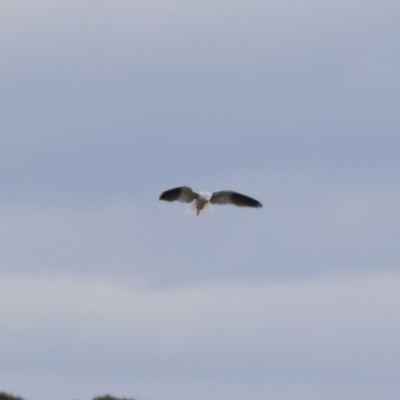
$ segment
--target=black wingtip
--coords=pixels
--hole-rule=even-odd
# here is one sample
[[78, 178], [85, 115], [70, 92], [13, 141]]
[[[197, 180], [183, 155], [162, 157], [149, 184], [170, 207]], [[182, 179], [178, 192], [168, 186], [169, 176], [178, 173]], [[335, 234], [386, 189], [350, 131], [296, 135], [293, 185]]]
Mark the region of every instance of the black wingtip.
[[246, 207], [257, 208], [261, 208], [263, 207], [262, 203], [261, 203], [257, 200], [248, 196], [235, 192], [233, 192], [231, 196], [233, 203], [239, 206]]
[[163, 192], [159, 197], [159, 200], [170, 201], [170, 202], [175, 200], [179, 198], [181, 191], [181, 187], [177, 187], [179, 188], [174, 188]]

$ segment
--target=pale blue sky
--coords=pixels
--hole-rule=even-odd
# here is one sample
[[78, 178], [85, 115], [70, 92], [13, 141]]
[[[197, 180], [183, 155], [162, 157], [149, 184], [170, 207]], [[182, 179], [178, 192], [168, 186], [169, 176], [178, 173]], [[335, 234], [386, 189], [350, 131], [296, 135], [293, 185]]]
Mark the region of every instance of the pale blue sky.
[[[17, 393], [28, 400], [87, 399], [106, 392], [140, 400], [232, 399], [321, 400], [397, 400], [400, 394], [398, 367], [400, 360], [399, 182], [400, 4], [395, 1], [293, 1], [149, 1], [4, 1], [0, 7], [0, 239], [0, 311], [3, 322], [0, 345], [0, 389]], [[185, 205], [158, 202], [161, 191], [184, 184], [199, 190], [233, 189], [259, 199], [265, 205], [260, 211], [217, 206], [214, 212], [198, 218], [185, 215]]]

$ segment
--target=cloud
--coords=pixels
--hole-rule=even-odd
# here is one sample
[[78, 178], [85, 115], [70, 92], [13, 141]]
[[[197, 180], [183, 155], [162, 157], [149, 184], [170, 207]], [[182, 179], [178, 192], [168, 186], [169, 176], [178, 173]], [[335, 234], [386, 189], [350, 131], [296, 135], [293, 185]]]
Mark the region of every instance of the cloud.
[[307, 170], [342, 174], [379, 169], [392, 176], [398, 165], [398, 121], [396, 103], [398, 80], [397, 34], [392, 2], [377, 8], [374, 2], [307, 2], [299, 4], [292, 1], [210, 2], [188, 4], [180, 1], [90, 2], [73, 1], [68, 3], [41, 1], [35, 3], [7, 1], [0, 25], [3, 33], [0, 37], [4, 50], [1, 64], [1, 129], [4, 135], [0, 153], [0, 178], [3, 199], [9, 202], [47, 202], [55, 200], [88, 203], [129, 195], [155, 182], [160, 186], [176, 180], [177, 184], [209, 180], [216, 172], [222, 177], [245, 170], [249, 174], [261, 172], [266, 177], [271, 169]]
[[[4, 0], [0, 17], [0, 128], [2, 135], [0, 174], [1, 306], [6, 324], [0, 354], [2, 374], [11, 391], [33, 400], [55, 399], [60, 392], [87, 399], [106, 391], [123, 397], [154, 398], [238, 398], [317, 399], [321, 398], [397, 400], [398, 386], [394, 379], [397, 329], [393, 308], [399, 256], [398, 125], [398, 3], [369, 1], [231, 1], [223, 0], [196, 2], [174, 0], [34, 2]], [[203, 218], [187, 218], [181, 204], [162, 204], [156, 199], [162, 190], [184, 184], [203, 190], [235, 189], [261, 200], [265, 207], [260, 211], [224, 207]]]
[[[399, 221], [397, 210], [399, 194], [392, 176], [361, 174], [344, 177], [339, 174], [322, 176], [318, 173], [303, 171], [294, 172], [290, 170], [272, 170], [268, 172], [219, 173], [211, 179], [171, 181], [169, 185], [154, 181], [129, 194], [111, 199], [101, 198], [94, 202], [48, 201], [44, 204], [4, 204], [0, 211], [1, 224], [0, 235], [4, 248], [0, 256], [3, 273], [59, 276], [65, 274], [75, 274], [82, 277], [96, 276], [113, 280], [139, 280], [155, 286], [179, 286], [201, 281], [210, 282], [277, 280], [291, 281], [316, 276], [385, 271], [396, 270], [399, 253], [397, 242]], [[175, 184], [189, 184], [199, 190], [235, 189], [259, 199], [265, 206], [260, 210], [251, 210], [217, 206], [211, 214], [196, 218], [185, 215], [185, 204], [166, 204], [158, 201], [159, 193]]]
[[[4, 328], [0, 355], [7, 370], [24, 377], [37, 376], [69, 380], [78, 375], [84, 384], [94, 387], [102, 381], [109, 383], [111, 388], [126, 387], [136, 396], [135, 389], [146, 388], [148, 397], [173, 399], [171, 393], [161, 393], [158, 385], [171, 385], [175, 392], [182, 385], [189, 385], [194, 399], [204, 392], [198, 388], [208, 387], [212, 397], [211, 381], [222, 390], [250, 386], [264, 390], [253, 394], [257, 398], [264, 398], [266, 390], [289, 392], [303, 382], [327, 382], [350, 399], [353, 393], [362, 393], [367, 400], [380, 390], [383, 397], [399, 384], [394, 376], [399, 350], [397, 339], [400, 333], [396, 318], [399, 299], [398, 288], [400, 277], [395, 274], [335, 279], [310, 280], [292, 284], [224, 284], [192, 286], [180, 289], [156, 291], [132, 284], [116, 284], [100, 280], [77, 280], [73, 278], [35, 278], [3, 277], [0, 282], [2, 324]], [[64, 395], [81, 396], [72, 387]], [[21, 379], [18, 386], [23, 393], [25, 378]], [[42, 388], [43, 400], [48, 398]]]

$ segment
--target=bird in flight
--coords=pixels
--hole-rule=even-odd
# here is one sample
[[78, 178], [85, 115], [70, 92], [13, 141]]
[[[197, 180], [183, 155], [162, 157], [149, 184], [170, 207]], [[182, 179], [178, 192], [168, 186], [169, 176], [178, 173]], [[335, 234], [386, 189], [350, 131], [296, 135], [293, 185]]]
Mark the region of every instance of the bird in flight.
[[212, 193], [210, 192], [199, 192], [193, 191], [190, 187], [184, 186], [164, 191], [159, 197], [159, 200], [170, 201], [168, 202], [177, 201], [185, 203], [192, 203], [189, 208], [189, 212], [197, 215], [197, 216], [211, 208], [211, 204], [231, 204], [242, 207], [262, 208], [262, 204], [258, 201], [250, 197], [233, 191], [225, 190]]

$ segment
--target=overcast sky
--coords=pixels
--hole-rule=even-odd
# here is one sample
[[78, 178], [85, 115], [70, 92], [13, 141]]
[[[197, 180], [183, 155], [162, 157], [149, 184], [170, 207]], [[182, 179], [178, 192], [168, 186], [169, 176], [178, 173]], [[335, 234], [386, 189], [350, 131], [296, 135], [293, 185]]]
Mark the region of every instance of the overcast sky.
[[[33, 400], [87, 400], [104, 393], [144, 400], [250, 399], [255, 400], [398, 400], [400, 393], [400, 72], [400, 2], [388, 0], [211, 0], [195, 1], [173, 0], [2, 0], [0, 7], [0, 317], [0, 389]], [[213, 212], [200, 217], [187, 216], [184, 204], [158, 202], [161, 191], [182, 185], [209, 191], [231, 189], [250, 195], [265, 204], [261, 210], [216, 206]]]

